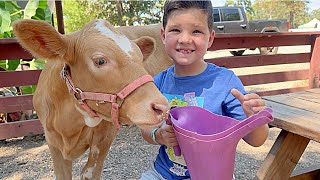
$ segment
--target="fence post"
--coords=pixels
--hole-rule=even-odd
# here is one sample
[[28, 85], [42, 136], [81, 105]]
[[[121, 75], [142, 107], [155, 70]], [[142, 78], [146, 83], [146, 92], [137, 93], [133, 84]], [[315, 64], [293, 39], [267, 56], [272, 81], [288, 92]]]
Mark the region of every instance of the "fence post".
[[316, 88], [320, 87], [319, 85], [320, 75], [320, 37], [316, 36], [317, 35], [312, 35], [312, 41], [314, 41], [314, 43], [312, 43], [311, 52], [310, 70], [309, 73], [309, 88]]

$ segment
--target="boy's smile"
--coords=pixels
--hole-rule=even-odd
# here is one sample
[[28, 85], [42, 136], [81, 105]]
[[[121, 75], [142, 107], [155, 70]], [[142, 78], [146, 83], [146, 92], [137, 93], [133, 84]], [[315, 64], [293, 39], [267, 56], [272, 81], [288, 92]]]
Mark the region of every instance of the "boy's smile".
[[177, 52], [182, 54], [182, 56], [187, 55], [188, 55], [194, 52], [196, 50], [184, 49], [177, 49]]
[[168, 54], [173, 60], [175, 64], [175, 73], [180, 76], [195, 75], [200, 73], [205, 70], [206, 64], [203, 59], [203, 57], [208, 49], [212, 44], [214, 36], [214, 32], [210, 32], [208, 26], [207, 20], [207, 16], [204, 12], [200, 10], [195, 8], [190, 9], [178, 10], [173, 11], [168, 18], [167, 24], [165, 29], [161, 29], [161, 33], [165, 49]]

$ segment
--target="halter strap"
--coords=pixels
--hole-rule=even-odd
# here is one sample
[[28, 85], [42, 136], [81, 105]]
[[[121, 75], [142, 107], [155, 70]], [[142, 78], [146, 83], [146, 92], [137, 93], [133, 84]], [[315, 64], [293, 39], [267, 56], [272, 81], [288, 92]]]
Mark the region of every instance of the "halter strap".
[[80, 88], [76, 88], [73, 83], [69, 74], [69, 69], [67, 65], [64, 65], [64, 66], [61, 72], [61, 76], [62, 78], [65, 82], [67, 86], [70, 93], [73, 93], [74, 97], [75, 97], [82, 108], [92, 117], [99, 117], [95, 111], [90, 108], [86, 102], [86, 100], [91, 100], [98, 101], [98, 103], [101, 103], [110, 102], [112, 106], [111, 113], [111, 119], [114, 126], [119, 129], [120, 128], [119, 119], [119, 110], [125, 98], [131, 94], [134, 90], [148, 82], [152, 82], [154, 81], [151, 75], [144, 75], [135, 80], [122, 89], [119, 93], [115, 94], [102, 93], [90, 92], [83, 92]]

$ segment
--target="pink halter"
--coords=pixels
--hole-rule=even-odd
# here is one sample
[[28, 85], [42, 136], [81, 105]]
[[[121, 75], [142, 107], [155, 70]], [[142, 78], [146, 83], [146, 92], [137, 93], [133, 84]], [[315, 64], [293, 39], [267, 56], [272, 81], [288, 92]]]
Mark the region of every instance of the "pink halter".
[[72, 92], [74, 96], [83, 109], [92, 117], [99, 117], [96, 112], [91, 109], [85, 101], [86, 100], [94, 100], [99, 102], [97, 103], [101, 103], [110, 102], [112, 105], [111, 116], [112, 122], [115, 127], [119, 129], [120, 125], [118, 120], [119, 116], [119, 109], [121, 106], [125, 98], [132, 92], [139, 87], [148, 82], [152, 82], [154, 81], [151, 75], [144, 75], [135, 80], [129, 84], [117, 94], [109, 94], [101, 93], [89, 92], [85, 92], [81, 91], [81, 89], [75, 87], [73, 83], [69, 74], [68, 67], [69, 66], [65, 65], [64, 66], [61, 72], [61, 76], [67, 85], [69, 92]]

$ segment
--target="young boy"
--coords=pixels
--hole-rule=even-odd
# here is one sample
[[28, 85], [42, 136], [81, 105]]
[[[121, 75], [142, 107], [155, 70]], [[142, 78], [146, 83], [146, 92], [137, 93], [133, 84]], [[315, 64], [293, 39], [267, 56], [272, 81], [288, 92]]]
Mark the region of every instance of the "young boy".
[[[204, 61], [204, 56], [207, 50], [212, 44], [214, 39], [212, 7], [211, 1], [183, 1], [167, 0], [164, 7], [163, 26], [161, 30], [161, 34], [165, 49], [175, 64], [159, 74], [154, 78], [156, 84], [159, 89], [167, 98], [171, 105], [186, 105], [187, 102], [202, 107], [214, 113], [242, 120], [265, 108], [265, 103], [257, 94], [247, 94], [240, 80], [232, 71]], [[178, 145], [172, 126], [164, 123], [158, 128], [147, 130], [142, 130], [142, 135], [145, 140], [152, 144], [160, 144], [159, 152], [155, 161], [152, 165], [151, 169], [142, 174], [141, 180], [162, 179], [190, 179], [190, 175], [187, 169], [183, 156], [175, 156], [172, 147]], [[258, 128], [243, 138], [247, 143], [253, 146], [259, 146], [263, 144], [267, 138], [269, 130], [267, 124]], [[193, 100], [192, 102], [188, 102], [188, 98]]]

